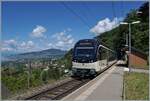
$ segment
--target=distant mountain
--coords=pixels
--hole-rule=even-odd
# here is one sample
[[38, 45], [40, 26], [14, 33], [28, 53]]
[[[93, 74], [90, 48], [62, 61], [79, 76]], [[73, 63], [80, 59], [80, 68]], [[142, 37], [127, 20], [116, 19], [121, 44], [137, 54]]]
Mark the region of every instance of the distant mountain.
[[7, 58], [12, 55], [16, 55], [20, 53], [12, 52], [7, 52], [3, 51], [5, 52], [1, 52], [1, 61], [8, 61], [12, 59]]
[[58, 58], [63, 57], [66, 53], [68, 51], [59, 50], [61, 49], [49, 49], [45, 50], [33, 52], [30, 52], [17, 54], [13, 55], [15, 54], [11, 55], [3, 56], [3, 61], [13, 61], [23, 59], [34, 59], [49, 58]]

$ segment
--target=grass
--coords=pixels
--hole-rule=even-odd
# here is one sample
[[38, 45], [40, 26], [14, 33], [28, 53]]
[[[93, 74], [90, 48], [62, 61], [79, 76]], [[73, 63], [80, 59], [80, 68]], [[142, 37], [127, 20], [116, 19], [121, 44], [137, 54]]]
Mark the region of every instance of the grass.
[[10, 98], [19, 94], [19, 95], [24, 93], [31, 89], [34, 89], [35, 87], [39, 87], [44, 85], [46, 83], [47, 84], [50, 84], [55, 82], [59, 80], [65, 79], [66, 78], [63, 74], [62, 76], [58, 75], [58, 72], [54, 71], [49, 71], [49, 74], [52, 74], [50, 75], [44, 75], [48, 77], [47, 83], [46, 82], [44, 83], [44, 80], [42, 83], [40, 76], [41, 71], [40, 69], [36, 69], [32, 71], [31, 79], [30, 84], [30, 88], [28, 88], [27, 80], [28, 76], [25, 72], [21, 72], [17, 74], [13, 75], [4, 75], [4, 74], [3, 72], [2, 79], [3, 80], [1, 80], [4, 85], [8, 88], [11, 93], [8, 97], [4, 97], [3, 95], [3, 99], [5, 99]]
[[57, 80], [51, 79], [48, 80], [46, 84], [42, 83], [44, 84], [40, 84], [33, 87], [31, 87], [28, 89], [22, 89], [17, 92], [13, 93], [13, 94], [6, 98], [2, 98], [5, 100], [13, 100], [13, 98], [17, 98], [15, 97], [25, 94], [26, 96], [26, 94], [31, 92], [37, 88], [40, 89], [38, 88], [42, 88], [42, 86], [47, 86], [45, 85], [53, 84], [58, 81], [61, 80], [68, 78], [66, 77], [62, 76], [64, 77], [61, 77], [61, 78]]
[[149, 76], [148, 74], [140, 73], [129, 73], [125, 72], [124, 78], [125, 92], [125, 100], [148, 100], [149, 98]]

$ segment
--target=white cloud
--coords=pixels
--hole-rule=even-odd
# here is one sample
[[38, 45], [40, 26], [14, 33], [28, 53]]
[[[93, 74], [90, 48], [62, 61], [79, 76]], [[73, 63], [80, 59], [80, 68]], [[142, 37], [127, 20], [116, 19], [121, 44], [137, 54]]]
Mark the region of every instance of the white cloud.
[[31, 41], [28, 41], [27, 44], [30, 48], [31, 47], [35, 44]]
[[21, 47], [25, 47], [26, 45], [25, 41], [24, 43], [23, 41], [20, 45]]
[[35, 43], [34, 45], [33, 41], [29, 41], [27, 42], [23, 42], [19, 45], [19, 49], [22, 50], [26, 50], [35, 48]]
[[17, 42], [13, 39], [9, 39], [11, 40], [5, 40], [4, 43], [7, 44], [16, 44]]
[[[74, 41], [74, 39], [71, 34], [67, 34], [68, 30], [69, 29], [65, 30], [62, 32], [57, 33], [52, 36], [53, 40], [56, 40], [52, 43], [50, 43], [47, 45], [51, 48], [57, 48], [65, 50], [71, 49], [69, 48], [73, 47]], [[70, 28], [69, 30], [71, 30]]]
[[48, 43], [47, 47], [48, 46], [50, 48], [55, 48], [55, 47], [52, 43]]
[[46, 28], [42, 27], [44, 26], [37, 25], [35, 29], [34, 28], [31, 34], [32, 36], [37, 38], [44, 37], [44, 33], [47, 31]]
[[17, 41], [13, 39], [9, 39], [11, 40], [6, 40], [2, 41], [1, 47], [1, 51], [16, 51], [18, 47]]
[[16, 52], [21, 52], [32, 51], [35, 47], [35, 43], [34, 45], [33, 41], [29, 41], [25, 42], [24, 41], [20, 43], [13, 39], [9, 39], [11, 40], [6, 40], [2, 41], [1, 48], [0, 50], [3, 52], [9, 51]]
[[[3, 51], [10, 51], [14, 52], [12, 51], [19, 52], [24, 52], [37, 51], [46, 49], [50, 48], [54, 48], [58, 49], [67, 50], [73, 47], [75, 41], [71, 34], [69, 33], [72, 29], [69, 28], [61, 32], [55, 34], [51, 36], [50, 36], [49, 40], [48, 38], [43, 39], [45, 38], [41, 38], [37, 39], [42, 41], [38, 41], [38, 43], [33, 42], [32, 40], [24, 41], [17, 41], [13, 39], [7, 40], [3, 40], [1, 46], [0, 50]], [[34, 28], [38, 30], [38, 31], [36, 30], [34, 30], [33, 31], [34, 33], [37, 32], [39, 31], [39, 32], [43, 32], [41, 33], [45, 32], [43, 31], [44, 32], [40, 31], [39, 30], [37, 25], [37, 28]], [[42, 34], [42, 35], [43, 37], [44, 35]]]
[[11, 51], [14, 49], [7, 47], [1, 47], [1, 49], [0, 49], [2, 52]]
[[108, 18], [104, 18], [106, 19], [100, 20], [97, 24], [97, 25], [90, 29], [90, 32], [94, 33], [96, 35], [100, 35], [102, 33], [112, 30], [112, 29], [117, 27], [118, 25], [119, 27], [119, 22], [120, 22], [122, 18], [114, 18], [112, 21]]

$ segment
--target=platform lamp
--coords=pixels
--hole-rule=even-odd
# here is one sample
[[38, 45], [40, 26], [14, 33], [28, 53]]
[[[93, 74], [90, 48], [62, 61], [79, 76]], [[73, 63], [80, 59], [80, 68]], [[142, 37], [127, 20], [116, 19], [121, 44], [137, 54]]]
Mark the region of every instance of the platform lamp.
[[[129, 46], [128, 44], [129, 50], [129, 54], [131, 54], [131, 25], [140, 23], [140, 21], [135, 21], [133, 22], [129, 22], [131, 23], [126, 22], [122, 22], [119, 24], [124, 25], [128, 25], [129, 27]], [[129, 73], [131, 70], [131, 59], [129, 55]]]

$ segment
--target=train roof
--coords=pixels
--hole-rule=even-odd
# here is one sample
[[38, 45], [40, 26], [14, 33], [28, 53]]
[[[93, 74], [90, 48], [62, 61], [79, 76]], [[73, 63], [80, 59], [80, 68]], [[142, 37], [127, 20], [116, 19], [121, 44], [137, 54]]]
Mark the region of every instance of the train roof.
[[95, 39], [82, 39], [80, 40], [76, 43], [85, 42], [90, 42], [99, 43], [99, 41]]
[[111, 49], [103, 45], [99, 45], [99, 47], [102, 47], [110, 51], [114, 52], [116, 52]]
[[113, 52], [115, 52], [113, 50], [102, 44], [103, 43], [96, 39], [83, 39], [79, 40], [76, 44], [77, 46], [78, 44], [84, 42], [82, 43], [87, 42], [92, 42], [96, 45], [98, 46], [96, 47], [102, 47]]

